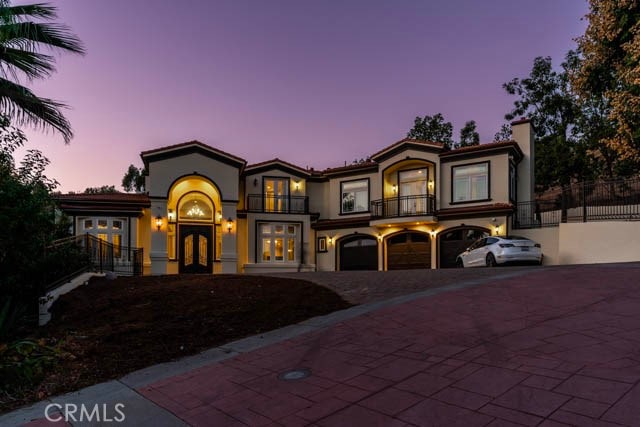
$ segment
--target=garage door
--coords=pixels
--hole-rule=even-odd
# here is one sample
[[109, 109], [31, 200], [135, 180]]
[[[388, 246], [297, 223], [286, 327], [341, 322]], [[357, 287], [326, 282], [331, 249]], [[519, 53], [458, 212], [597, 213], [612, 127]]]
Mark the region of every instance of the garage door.
[[374, 237], [368, 236], [356, 236], [343, 239], [339, 243], [340, 271], [353, 270], [378, 270], [378, 260], [377, 241]]
[[431, 267], [431, 244], [429, 234], [407, 232], [392, 237], [387, 240], [387, 270], [410, 269], [427, 269]]
[[439, 235], [440, 268], [448, 268], [455, 267], [455, 263], [458, 255], [466, 250], [472, 243], [481, 238], [489, 235], [488, 231], [481, 228], [466, 227], [442, 231]]

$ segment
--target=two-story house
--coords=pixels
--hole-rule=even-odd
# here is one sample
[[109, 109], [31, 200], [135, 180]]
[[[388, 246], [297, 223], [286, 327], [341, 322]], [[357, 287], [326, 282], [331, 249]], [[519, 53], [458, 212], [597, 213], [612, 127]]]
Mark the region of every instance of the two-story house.
[[265, 272], [288, 271], [379, 270], [454, 267], [456, 256], [481, 235], [508, 233], [515, 202], [533, 199], [533, 140], [530, 122], [524, 119], [513, 123], [513, 140], [447, 150], [440, 143], [403, 139], [373, 154], [366, 162], [318, 171], [305, 168], [277, 159], [250, 165], [243, 159], [196, 141], [145, 151], [140, 154], [148, 172], [145, 195], [60, 195], [61, 207], [72, 219], [74, 234], [90, 233], [115, 246], [120, 262], [126, 262], [129, 247], [143, 247], [146, 272], [151, 274]]

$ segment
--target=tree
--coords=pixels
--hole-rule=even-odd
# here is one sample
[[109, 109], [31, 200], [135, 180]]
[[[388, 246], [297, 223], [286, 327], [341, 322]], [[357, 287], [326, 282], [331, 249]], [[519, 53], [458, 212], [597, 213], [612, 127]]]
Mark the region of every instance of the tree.
[[512, 139], [512, 132], [511, 125], [506, 123], [501, 126], [501, 127], [499, 131], [494, 135], [494, 137], [493, 141], [496, 142], [504, 141], [508, 141]]
[[109, 194], [118, 193], [118, 190], [116, 189], [114, 185], [102, 185], [104, 186], [96, 187], [88, 187], [84, 190], [83, 194]]
[[39, 97], [20, 83], [20, 78], [24, 78], [28, 81], [49, 77], [55, 70], [55, 59], [52, 55], [40, 52], [44, 49], [77, 54], [84, 54], [85, 50], [81, 42], [65, 25], [48, 22], [37, 22], [33, 20], [51, 21], [57, 18], [56, 8], [45, 4], [17, 5], [12, 7], [8, 0], [0, 0], [0, 107], [3, 113], [20, 126], [28, 125], [44, 129], [51, 129], [60, 133], [67, 144], [73, 136], [71, 125], [60, 110], [66, 105], [51, 99]]
[[460, 131], [460, 139], [457, 147], [463, 147], [477, 145], [480, 143], [480, 138], [479, 134], [476, 129], [476, 122], [473, 120], [466, 122], [464, 126]]
[[637, 164], [640, 160], [640, 0], [589, 0], [590, 10], [586, 16], [588, 24], [585, 34], [577, 39], [579, 50], [583, 58], [579, 66], [571, 75], [571, 83], [581, 102], [589, 104], [595, 99], [601, 102], [613, 131], [600, 132], [601, 142], [610, 149], [620, 154], [622, 160], [629, 160]]
[[21, 131], [11, 126], [7, 117], [0, 116], [0, 196], [2, 200], [0, 207], [0, 220], [3, 224], [0, 228], [0, 314], [0, 339], [4, 338], [13, 325], [26, 314], [34, 315], [42, 284], [42, 276], [46, 273], [41, 264], [46, 246], [54, 239], [61, 237], [68, 232], [68, 225], [55, 222], [55, 204], [50, 193], [57, 185], [56, 181], [47, 177], [44, 171], [49, 162], [38, 150], [28, 150], [19, 165], [13, 159], [14, 152], [25, 144], [26, 138]]
[[122, 185], [123, 189], [127, 192], [143, 192], [145, 188], [145, 177], [147, 173], [146, 169], [138, 168], [132, 164], [128, 168], [122, 180]]
[[517, 96], [512, 111], [505, 115], [505, 119], [510, 121], [517, 117], [526, 116], [532, 120], [535, 132], [536, 146], [536, 173], [538, 190], [541, 191], [556, 185], [565, 185], [576, 179], [581, 180], [592, 177], [593, 170], [589, 165], [587, 154], [587, 144], [583, 139], [576, 137], [580, 134], [576, 128], [581, 112], [569, 85], [568, 70], [575, 59], [575, 53], [569, 52], [567, 59], [561, 66], [561, 71], [554, 71], [550, 57], [535, 57], [532, 69], [528, 77], [516, 78], [502, 85], [509, 95]]
[[446, 122], [442, 114], [438, 113], [433, 116], [425, 115], [424, 118], [418, 117], [415, 118], [413, 128], [407, 133], [407, 138], [421, 140], [443, 143], [448, 150], [453, 144], [452, 133], [453, 135], [453, 127], [451, 122]]

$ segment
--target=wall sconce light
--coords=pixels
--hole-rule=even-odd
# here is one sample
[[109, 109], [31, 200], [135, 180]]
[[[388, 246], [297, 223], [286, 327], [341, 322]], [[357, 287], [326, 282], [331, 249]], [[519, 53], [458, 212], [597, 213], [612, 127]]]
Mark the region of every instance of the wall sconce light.
[[217, 219], [217, 222], [220, 222], [222, 218], [222, 214], [221, 211], [217, 211], [216, 215]]
[[228, 233], [231, 233], [233, 226], [233, 221], [231, 217], [230, 216], [227, 220], [227, 225], [226, 225]]
[[428, 183], [428, 185], [429, 189], [433, 189], [434, 185], [434, 181], [433, 180], [429, 180]]
[[500, 229], [501, 229], [500, 225], [497, 225], [495, 228], [495, 235], [499, 235], [500, 233]]
[[300, 183], [299, 181], [295, 181], [294, 184], [294, 188], [297, 192], [298, 191], [300, 187]]
[[333, 237], [329, 236], [328, 236], [327, 240], [328, 244], [332, 244], [333, 242]]
[[377, 235], [379, 241], [382, 242], [383, 238], [382, 234], [380, 233], [378, 233], [378, 237]]
[[155, 224], [158, 232], [161, 228], [163, 223], [163, 218], [161, 216], [157, 216], [155, 219]]
[[168, 223], [173, 224], [175, 224], [176, 220], [176, 216], [174, 211], [172, 209], [168, 209]]
[[392, 185], [392, 190], [395, 195], [397, 192], [397, 185], [393, 184], [395, 185]]
[[430, 232], [431, 237], [434, 238], [436, 237], [437, 233], [438, 232], [434, 229], [433, 228]]
[[257, 187], [258, 185], [258, 179], [256, 178], [254, 178], [253, 183], [254, 187]]

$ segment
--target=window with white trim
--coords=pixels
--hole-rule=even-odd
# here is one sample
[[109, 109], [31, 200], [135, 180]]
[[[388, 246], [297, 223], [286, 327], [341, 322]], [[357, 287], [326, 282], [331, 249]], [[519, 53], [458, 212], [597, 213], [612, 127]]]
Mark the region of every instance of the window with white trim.
[[259, 255], [257, 261], [261, 263], [293, 263], [298, 261], [298, 256], [300, 232], [300, 228], [299, 224], [276, 223], [258, 223], [258, 230], [259, 235], [258, 242], [258, 249]]
[[485, 200], [489, 198], [489, 162], [485, 162], [470, 165], [452, 166], [453, 202], [469, 202], [478, 200]]
[[365, 212], [369, 211], [369, 190], [368, 188], [369, 182], [366, 178], [362, 180], [341, 182], [341, 213]]
[[79, 218], [79, 221], [83, 226], [84, 231], [95, 236], [105, 243], [111, 243], [113, 246], [113, 254], [115, 259], [124, 258], [127, 254], [122, 250], [123, 246], [123, 237], [126, 233], [127, 219], [123, 218], [94, 217], [92, 218]]

